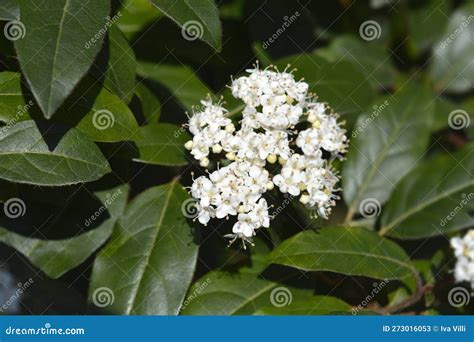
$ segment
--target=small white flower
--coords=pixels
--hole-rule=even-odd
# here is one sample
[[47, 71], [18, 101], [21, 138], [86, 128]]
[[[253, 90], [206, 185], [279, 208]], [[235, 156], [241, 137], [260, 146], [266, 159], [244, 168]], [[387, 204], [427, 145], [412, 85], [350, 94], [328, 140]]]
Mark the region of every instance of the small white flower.
[[454, 255], [456, 256], [457, 260], [454, 271], [454, 275], [457, 282], [461, 282], [465, 281], [471, 283], [471, 287], [474, 288], [474, 230], [471, 230], [466, 233], [464, 237], [455, 237], [450, 240], [451, 246], [454, 250]]

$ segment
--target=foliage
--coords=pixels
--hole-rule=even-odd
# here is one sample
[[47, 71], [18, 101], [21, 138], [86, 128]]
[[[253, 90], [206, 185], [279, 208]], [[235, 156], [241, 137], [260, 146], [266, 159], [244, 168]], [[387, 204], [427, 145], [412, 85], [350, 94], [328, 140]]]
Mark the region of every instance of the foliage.
[[[44, 1], [10, 0], [0, 3], [1, 36], [0, 67], [0, 210], [1, 265], [21, 281], [31, 276], [39, 286], [37, 296], [26, 293], [22, 300], [31, 312], [179, 315], [252, 315], [361, 313], [467, 313], [473, 305], [453, 306], [448, 291], [455, 286], [452, 274], [453, 258], [448, 239], [473, 226], [474, 160], [473, 130], [474, 36], [474, 4], [470, 1], [374, 1], [363, 3], [348, 1], [320, 2], [310, 0], [304, 8], [298, 1], [280, 0], [262, 3], [246, 0], [213, 1], [137, 0], [52, 0]], [[328, 221], [316, 219], [298, 202], [272, 191], [274, 221], [256, 238], [256, 245], [245, 250], [237, 245], [227, 247], [223, 236], [229, 232], [231, 224], [212, 221], [207, 228], [194, 221], [192, 202], [185, 189], [203, 171], [183, 146], [191, 138], [183, 124], [201, 105], [199, 100], [223, 98], [233, 120], [238, 120], [242, 105], [229, 97], [228, 81], [258, 61], [262, 67], [272, 64], [283, 70], [289, 63], [297, 79], [304, 77], [316, 95], [342, 116], [350, 140], [349, 151], [337, 167], [342, 176], [341, 198]], [[55, 302], [28, 305], [34, 296]], [[210, 169], [219, 167], [216, 161], [211, 161]]]

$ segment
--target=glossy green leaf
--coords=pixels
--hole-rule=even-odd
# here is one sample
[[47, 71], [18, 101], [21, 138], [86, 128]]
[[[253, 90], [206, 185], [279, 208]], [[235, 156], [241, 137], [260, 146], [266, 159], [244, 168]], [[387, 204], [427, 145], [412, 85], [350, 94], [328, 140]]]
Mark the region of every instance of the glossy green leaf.
[[117, 25], [127, 38], [132, 38], [139, 32], [146, 28], [152, 22], [161, 17], [160, 11], [147, 0], [126, 0], [122, 2], [122, 6], [119, 12], [121, 14], [119, 20], [117, 21]]
[[222, 47], [222, 35], [218, 9], [213, 0], [202, 0], [198, 1], [186, 0], [177, 2], [173, 0], [152, 0], [152, 3], [166, 15], [182, 27], [183, 39], [191, 40], [200, 39], [207, 43], [216, 50], [220, 51]]
[[47, 186], [58, 186], [92, 181], [100, 178], [111, 171], [108, 163], [97, 146], [86, 137], [77, 131], [73, 129], [66, 133], [54, 150], [50, 151], [36, 126], [34, 121], [25, 121], [9, 127], [9, 125], [0, 130], [0, 178], [16, 182]]
[[192, 230], [182, 212], [182, 203], [189, 198], [186, 192], [175, 179], [173, 182], [146, 190], [131, 201], [122, 217], [117, 223], [111, 240], [96, 258], [93, 269], [89, 297], [92, 303], [99, 289], [106, 287], [114, 294], [114, 300], [106, 310], [114, 313], [123, 314], [172, 315], [178, 313], [194, 273], [197, 259], [198, 249]]
[[71, 98], [59, 111], [57, 115], [57, 120], [67, 123], [74, 124], [76, 129], [80, 131], [93, 140], [100, 142], [118, 142], [128, 140], [133, 140], [139, 133], [139, 127], [134, 115], [126, 104], [116, 95], [98, 84], [92, 84], [89, 82], [81, 82]]
[[455, 154], [442, 155], [424, 163], [403, 178], [395, 190], [385, 208], [381, 220], [383, 233], [395, 238], [404, 239], [414, 239], [430, 237], [447, 233], [474, 226], [474, 219], [467, 213], [473, 207], [471, 202], [474, 198], [474, 144], [469, 144], [462, 150]]
[[50, 118], [72, 91], [75, 86], [88, 70], [101, 47], [106, 28], [106, 18], [109, 13], [109, 0], [91, 1], [85, 6], [82, 0], [57, 0], [41, 1], [19, 0], [20, 5], [21, 19], [27, 31], [24, 37], [15, 41], [16, 50], [22, 71], [26, 78], [34, 95], [46, 118]]
[[429, 140], [433, 114], [433, 103], [430, 92], [423, 88], [408, 86], [392, 97], [386, 97], [376, 102], [370, 111], [361, 115], [353, 131], [347, 159], [343, 166], [342, 174], [343, 188], [343, 196], [349, 207], [350, 214], [358, 212], [360, 204], [369, 199], [379, 206], [387, 200], [392, 190], [401, 178], [411, 170], [423, 155]]
[[[390, 86], [394, 82], [396, 74], [396, 70], [392, 63], [385, 47], [379, 43], [371, 42], [367, 42], [358, 37], [350, 35], [345, 35], [334, 38], [329, 47], [325, 48], [325, 55], [331, 57], [331, 62], [336, 63], [342, 59], [350, 63], [366, 77], [367, 77], [374, 86], [378, 88], [386, 86]], [[320, 51], [316, 49], [316, 54]]]
[[140, 100], [142, 112], [146, 120], [146, 123], [155, 123], [159, 120], [161, 113], [161, 104], [159, 100], [147, 86], [142, 82], [137, 85], [135, 91], [137, 96]]
[[188, 294], [182, 308], [181, 314], [186, 315], [246, 315], [254, 313], [256, 308], [260, 307], [261, 302], [270, 305], [270, 291], [279, 284], [258, 278], [254, 275], [250, 274], [233, 274], [215, 271], [209, 273], [196, 282], [189, 290]]
[[458, 9], [451, 15], [445, 35], [435, 44], [430, 72], [438, 91], [443, 92], [450, 92], [457, 93], [472, 90], [474, 86], [474, 63], [472, 63], [472, 57], [474, 54], [474, 45], [472, 42], [474, 39], [474, 25], [472, 25], [474, 9], [474, 3], [470, 3]]
[[0, 227], [0, 241], [19, 251], [34, 265], [40, 269], [47, 275], [52, 278], [58, 278], [70, 270], [76, 267], [82, 263], [100, 247], [109, 237], [112, 232], [115, 222], [122, 213], [126, 203], [128, 194], [128, 190], [126, 186], [122, 186], [109, 190], [100, 192], [96, 194], [110, 214], [110, 218], [105, 221], [98, 227], [87, 232], [71, 238], [59, 240], [44, 240], [35, 238], [31, 238], [20, 235], [6, 229]]
[[138, 73], [142, 76], [148, 78], [162, 85], [169, 90], [174, 97], [180, 102], [187, 111], [192, 112], [192, 106], [200, 106], [200, 101], [204, 99], [210, 94], [212, 95], [212, 91], [203, 83], [189, 67], [183, 66], [176, 66], [160, 64], [142, 63], [139, 64]]
[[363, 228], [349, 227], [326, 227], [318, 231], [304, 231], [281, 243], [269, 256], [269, 262], [293, 267], [307, 271], [331, 271], [351, 275], [367, 276], [379, 279], [399, 279], [409, 276], [413, 270], [407, 255], [397, 244], [381, 237], [376, 233]]
[[139, 157], [135, 159], [136, 161], [146, 163], [171, 166], [176, 165], [185, 165], [189, 162], [186, 156], [186, 150], [183, 145], [191, 138], [184, 128], [165, 123], [158, 123], [156, 124], [150, 124], [140, 128], [140, 133], [138, 138], [134, 140], [139, 150]]
[[295, 74], [297, 78], [303, 78], [310, 86], [310, 90], [318, 95], [320, 100], [324, 101], [345, 119], [351, 123], [355, 121], [356, 115], [358, 114], [374, 100], [374, 92], [368, 80], [350, 63], [346, 61], [340, 61], [336, 63], [329, 62], [318, 56], [307, 54], [288, 57], [275, 62], [282, 71], [289, 63], [292, 68], [297, 68]]
[[290, 303], [281, 307], [278, 307], [274, 305], [260, 307], [256, 310], [255, 315], [306, 315], [323, 315], [330, 314], [334, 312], [350, 312], [351, 306], [339, 298], [323, 295], [304, 295], [296, 296], [292, 293], [292, 298]]
[[[17, 73], [5, 71], [0, 73], [0, 121], [4, 122], [8, 124], [13, 124], [17, 122], [24, 121], [29, 119], [28, 108], [29, 107], [33, 106], [33, 102], [25, 99], [22, 93], [20, 75]], [[28, 102], [28, 107], [25, 106]]]
[[105, 80], [104, 85], [124, 101], [129, 103], [134, 93], [135, 89], [136, 63], [135, 55], [127, 40], [117, 26], [113, 25], [108, 32], [108, 59], [107, 70], [105, 74]]
[[0, 20], [19, 20], [20, 18], [20, 13], [18, 4], [16, 0], [2, 0], [0, 3]]

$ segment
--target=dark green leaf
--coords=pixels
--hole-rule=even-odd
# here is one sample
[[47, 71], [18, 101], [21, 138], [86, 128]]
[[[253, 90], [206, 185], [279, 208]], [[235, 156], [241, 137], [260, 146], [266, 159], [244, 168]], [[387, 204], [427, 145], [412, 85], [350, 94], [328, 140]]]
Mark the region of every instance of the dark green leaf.
[[3, 127], [0, 131], [0, 178], [16, 182], [48, 186], [58, 186], [86, 182], [96, 180], [111, 171], [108, 163], [96, 145], [74, 129], [70, 130], [62, 139], [54, 150], [50, 151], [37, 128], [34, 121], [25, 121], [12, 126]]
[[351, 275], [367, 276], [379, 279], [399, 279], [409, 276], [413, 270], [407, 255], [397, 244], [381, 237], [377, 234], [364, 228], [330, 227], [324, 227], [319, 232], [313, 231], [304, 231], [283, 242], [269, 256], [269, 262], [293, 267], [307, 271], [331, 271]]
[[157, 123], [141, 127], [139, 136], [135, 141], [139, 151], [140, 156], [134, 160], [141, 162], [160, 165], [167, 165], [171, 166], [176, 165], [184, 165], [188, 163], [186, 156], [186, 152], [184, 145], [187, 141], [191, 139], [189, 135], [184, 129], [174, 125], [165, 123]]
[[129, 45], [128, 42], [116, 25], [113, 25], [108, 32], [108, 62], [104, 85], [108, 88], [124, 101], [129, 103], [134, 93], [135, 89], [136, 61], [134, 52]]
[[451, 15], [445, 35], [435, 44], [433, 57], [431, 65], [431, 74], [434, 80], [437, 90], [441, 92], [452, 92], [456, 93], [472, 90], [474, 82], [474, 63], [472, 63], [472, 57], [474, 54], [474, 45], [472, 42], [474, 39], [474, 26], [472, 24], [474, 9], [474, 4], [470, 3], [460, 8]]
[[311, 91], [317, 94], [321, 100], [326, 102], [338, 113], [351, 123], [355, 121], [356, 116], [374, 100], [374, 92], [367, 79], [359, 71], [355, 69], [351, 63], [344, 61], [340, 61], [336, 63], [331, 63], [318, 56], [306, 54], [285, 58], [276, 62], [280, 69], [284, 69], [289, 63], [293, 68], [297, 68], [296, 76], [300, 78], [303, 76], [305, 81], [309, 83]]
[[114, 302], [107, 308], [110, 312], [126, 314], [173, 315], [178, 313], [192, 278], [197, 260], [198, 248], [190, 226], [182, 212], [182, 203], [189, 198], [186, 192], [175, 179], [173, 182], [146, 190], [132, 201], [127, 207], [123, 216], [117, 223], [111, 240], [97, 257], [94, 264], [89, 295], [93, 303], [96, 289], [107, 287], [114, 295]]
[[111, 217], [102, 223], [99, 227], [80, 235], [71, 238], [60, 240], [44, 240], [26, 237], [7, 230], [8, 229], [0, 228], [0, 241], [19, 251], [34, 265], [40, 269], [47, 275], [52, 278], [58, 278], [70, 270], [81, 264], [107, 240], [112, 232], [116, 220], [121, 214], [125, 206], [128, 194], [128, 190], [126, 186], [122, 186], [95, 194], [101, 201], [110, 213]]
[[[368, 78], [373, 85], [378, 88], [391, 85], [395, 82], [396, 71], [387, 52], [386, 48], [377, 42], [367, 42], [357, 37], [349, 35], [341, 36], [334, 39], [329, 47], [325, 48], [325, 56], [330, 56], [332, 62], [336, 63], [341, 60], [349, 62], [367, 78]], [[320, 52], [317, 49], [316, 53]]]
[[22, 94], [20, 76], [18, 73], [5, 71], [0, 73], [0, 120], [10, 125], [22, 121], [29, 120], [28, 109], [25, 110], [25, 106], [28, 102], [28, 108], [33, 105], [33, 101], [27, 101]]
[[2, 0], [0, 4], [0, 20], [19, 20], [20, 18], [20, 13], [17, 1], [15, 0]]
[[474, 198], [474, 145], [470, 144], [456, 154], [442, 155], [421, 165], [406, 176], [397, 187], [383, 212], [382, 219], [382, 233], [398, 239], [413, 239], [424, 238], [448, 233], [472, 226], [474, 221], [467, 211], [473, 207], [469, 202]]
[[292, 299], [290, 304], [280, 307], [274, 305], [270, 306], [263, 306], [256, 309], [255, 315], [322, 315], [330, 314], [334, 312], [348, 312], [351, 310], [351, 306], [338, 298], [324, 295], [303, 295], [295, 296], [292, 290]]
[[109, 0], [91, 1], [85, 6], [82, 0], [58, 0], [40, 1], [20, 0], [21, 19], [27, 31], [24, 37], [15, 41], [15, 45], [21, 68], [39, 105], [44, 113], [46, 118], [50, 118], [63, 102], [89, 68], [101, 46], [106, 28], [106, 17], [109, 12]]
[[372, 199], [379, 206], [387, 200], [392, 190], [399, 180], [414, 167], [419, 158], [423, 156], [429, 140], [433, 114], [433, 103], [430, 92], [422, 88], [408, 86], [392, 97], [383, 98], [375, 104], [372, 111], [363, 114], [359, 119], [354, 129], [346, 162], [344, 164], [342, 172], [343, 187], [344, 191], [343, 195], [351, 213], [357, 212], [362, 201]]
[[185, 66], [176, 66], [160, 64], [140, 63], [138, 69], [138, 73], [142, 76], [159, 83], [168, 89], [177, 100], [190, 112], [192, 111], [192, 107], [200, 105], [200, 101], [206, 98], [209, 94], [213, 95], [210, 89], [203, 83], [199, 79], [191, 69]]
[[190, 1], [160, 0], [152, 0], [152, 3], [162, 11], [166, 15], [182, 27], [182, 34], [184, 39], [190, 40], [201, 39], [207, 43], [216, 50], [220, 52], [222, 45], [222, 35], [218, 9], [213, 0]]
[[140, 99], [142, 111], [147, 123], [155, 123], [159, 120], [161, 112], [161, 104], [159, 100], [147, 86], [143, 83], [139, 83], [136, 87], [135, 91], [138, 98]]

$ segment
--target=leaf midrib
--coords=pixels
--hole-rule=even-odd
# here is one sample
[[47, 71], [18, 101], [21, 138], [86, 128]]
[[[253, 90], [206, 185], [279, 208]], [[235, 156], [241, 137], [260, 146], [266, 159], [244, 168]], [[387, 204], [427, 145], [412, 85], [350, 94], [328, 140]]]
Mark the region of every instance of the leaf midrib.
[[156, 241], [160, 231], [170, 201], [173, 190], [177, 182], [176, 178], [175, 180], [170, 183], [169, 188], [166, 194], [165, 200], [162, 207], [162, 211], [157, 223], [155, 233], [150, 244], [149, 252], [145, 254], [146, 259], [143, 267], [140, 271], [139, 278], [138, 282], [132, 293], [131, 303], [127, 308], [127, 314], [131, 313], [135, 306], [135, 302], [137, 298], [139, 289], [140, 289], [144, 276], [145, 272], [148, 267], [151, 256], [155, 246]]

